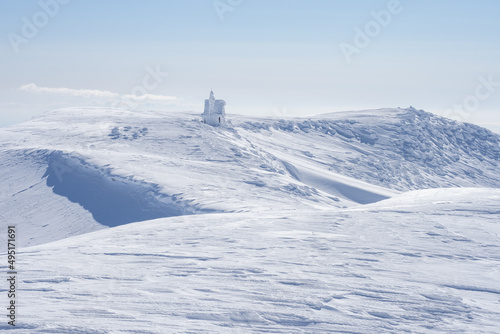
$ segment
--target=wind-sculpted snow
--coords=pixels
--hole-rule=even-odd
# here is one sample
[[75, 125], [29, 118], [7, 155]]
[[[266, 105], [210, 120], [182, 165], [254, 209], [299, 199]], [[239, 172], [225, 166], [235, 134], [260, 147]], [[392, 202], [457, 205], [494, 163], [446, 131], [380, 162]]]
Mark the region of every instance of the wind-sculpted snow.
[[[455, 186], [500, 186], [499, 161], [499, 136], [477, 126], [455, 122], [413, 109], [397, 109], [331, 114], [299, 119], [261, 119], [238, 116], [230, 117], [228, 127], [213, 128], [202, 123], [199, 115], [180, 113], [137, 112], [117, 109], [71, 108], [47, 113], [29, 122], [0, 130], [1, 171], [5, 176], [0, 183], [0, 203], [5, 220], [24, 226], [36, 227], [37, 232], [21, 241], [21, 245], [33, 245], [105, 227], [162, 217], [211, 212], [243, 212], [294, 208], [323, 210], [374, 202], [391, 197], [403, 190]], [[26, 207], [31, 208], [26, 218], [22, 218]]]
[[[9, 222], [31, 232], [22, 235], [18, 241], [20, 245], [38, 244], [100, 229], [106, 226], [112, 227], [128, 223], [180, 215], [213, 212], [213, 210], [200, 208], [193, 200], [185, 200], [181, 194], [168, 194], [156, 184], [112, 173], [114, 169], [96, 166], [87, 162], [83, 156], [75, 153], [70, 154], [59, 151], [41, 150], [24, 150], [1, 151], [0, 167], [3, 173], [0, 209], [4, 223]], [[0, 235], [0, 240], [5, 241], [5, 235]]]
[[[228, 116], [227, 125], [217, 128], [201, 123], [200, 114], [147, 112], [114, 109], [74, 108], [50, 112], [23, 124], [0, 130], [0, 216], [3, 225], [15, 225], [18, 232], [18, 313], [16, 333], [402, 333], [497, 333], [499, 326], [500, 211], [499, 136], [474, 125], [459, 123], [413, 109], [389, 109], [332, 114], [283, 120]], [[0, 233], [0, 242], [5, 242], [6, 233]], [[0, 322], [0, 331], [11, 328]]]
[[[44, 243], [65, 238], [71, 236], [98, 230], [104, 227], [94, 220], [91, 213], [83, 209], [76, 203], [72, 203], [65, 197], [55, 194], [46, 183], [46, 178], [43, 177], [48, 167], [48, 159], [51, 151], [32, 149], [12, 150], [0, 151], [0, 169], [2, 174], [0, 192], [0, 215], [2, 226], [13, 225], [17, 226], [22, 232], [18, 234], [17, 245], [22, 246]], [[6, 239], [6, 233], [0, 233], [0, 243], [5, 245]]]
[[500, 326], [500, 223], [500, 189], [463, 189], [426, 190], [407, 193], [377, 203], [327, 211], [282, 211], [183, 216], [131, 224], [75, 237], [49, 244], [24, 249], [21, 254], [20, 317], [18, 334], [65, 333], [339, 333], [497, 333]]
[[107, 172], [88, 165], [83, 161], [74, 157], [64, 155], [54, 151], [50, 156], [47, 170], [43, 176], [46, 180], [47, 186], [51, 187], [54, 193], [66, 197], [72, 202], [77, 203], [90, 212], [96, 221], [101, 224], [112, 227], [128, 223], [149, 220], [157, 218], [191, 214], [195, 212], [195, 208], [178, 200], [176, 195], [171, 196], [160, 192], [157, 185], [109, 175]]
[[300, 118], [285, 120], [274, 120], [258, 121], [239, 119], [236, 126], [246, 131], [246, 136], [266, 147], [284, 150], [298, 157], [315, 162], [329, 170], [374, 184], [398, 190], [405, 190], [457, 186], [481, 186], [500, 187], [500, 176], [498, 172], [500, 161], [500, 136], [473, 124], [456, 122], [411, 108], [405, 109], [376, 110], [361, 112], [327, 114], [307, 119]]

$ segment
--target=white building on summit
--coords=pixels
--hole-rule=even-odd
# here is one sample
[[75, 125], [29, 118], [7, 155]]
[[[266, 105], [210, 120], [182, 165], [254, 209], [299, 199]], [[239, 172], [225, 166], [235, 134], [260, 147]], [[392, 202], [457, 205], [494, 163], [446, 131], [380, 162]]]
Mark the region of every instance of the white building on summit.
[[215, 126], [225, 125], [225, 108], [226, 102], [223, 100], [216, 100], [214, 96], [213, 91], [211, 91], [209, 99], [205, 99], [205, 105], [203, 115], [202, 113], [203, 118], [203, 122], [210, 125]]

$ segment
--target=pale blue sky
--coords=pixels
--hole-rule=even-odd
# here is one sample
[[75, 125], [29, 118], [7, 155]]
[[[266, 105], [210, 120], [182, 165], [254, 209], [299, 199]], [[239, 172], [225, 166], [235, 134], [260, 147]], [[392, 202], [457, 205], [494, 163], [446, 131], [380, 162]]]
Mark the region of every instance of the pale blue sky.
[[[243, 113], [253, 115], [303, 115], [342, 110], [411, 106], [500, 130], [500, 21], [500, 1], [494, 0], [417, 0], [355, 1], [325, 0], [189, 0], [128, 1], [66, 0], [49, 17], [41, 4], [50, 4], [51, 11], [56, 0], [0, 2], [0, 64], [2, 79], [0, 83], [0, 127], [22, 121], [47, 110], [70, 106], [130, 106], [136, 108], [202, 111], [203, 102], [212, 87], [217, 97], [227, 100], [227, 113]], [[363, 30], [376, 26], [369, 43], [347, 61], [339, 45], [347, 43], [354, 46], [355, 28]], [[388, 10], [394, 1], [401, 3], [384, 27], [370, 13]], [[126, 97], [137, 93], [146, 77], [148, 99], [132, 100]], [[148, 77], [147, 67], [170, 73], [157, 82]], [[40, 26], [33, 37], [22, 33], [27, 21]], [[231, 9], [222, 13], [213, 6], [221, 3]], [[499, 83], [484, 87], [485, 79]]]

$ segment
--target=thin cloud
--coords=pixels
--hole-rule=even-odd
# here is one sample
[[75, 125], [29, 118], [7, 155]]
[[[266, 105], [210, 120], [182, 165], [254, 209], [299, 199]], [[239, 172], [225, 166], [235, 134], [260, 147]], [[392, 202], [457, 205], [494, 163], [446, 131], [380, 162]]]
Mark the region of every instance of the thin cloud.
[[80, 89], [75, 89], [60, 87], [62, 88], [40, 87], [33, 83], [29, 83], [20, 87], [22, 91], [38, 93], [46, 93], [68, 95], [78, 97], [92, 97], [112, 99], [119, 99], [137, 101], [167, 102], [171, 103], [178, 101], [178, 97], [171, 96], [150, 94], [136, 95], [131, 94], [123, 95], [108, 91], [102, 90]]
[[29, 83], [31, 84], [24, 85], [20, 87], [21, 90], [29, 92], [42, 93], [47, 93], [67, 95], [79, 97], [88, 97], [111, 98], [117, 98], [121, 95], [108, 91], [100, 90], [82, 89], [60, 88], [43, 87], [39, 87], [33, 83]]

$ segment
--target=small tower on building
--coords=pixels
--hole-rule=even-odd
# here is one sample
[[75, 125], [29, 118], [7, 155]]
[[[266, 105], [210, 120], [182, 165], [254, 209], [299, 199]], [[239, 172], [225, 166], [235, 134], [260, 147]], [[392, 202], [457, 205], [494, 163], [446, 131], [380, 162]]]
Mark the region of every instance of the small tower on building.
[[214, 126], [218, 126], [225, 125], [225, 108], [226, 102], [223, 100], [216, 100], [214, 96], [213, 91], [211, 91], [209, 99], [205, 99], [205, 104], [204, 111], [202, 115], [204, 123]]

